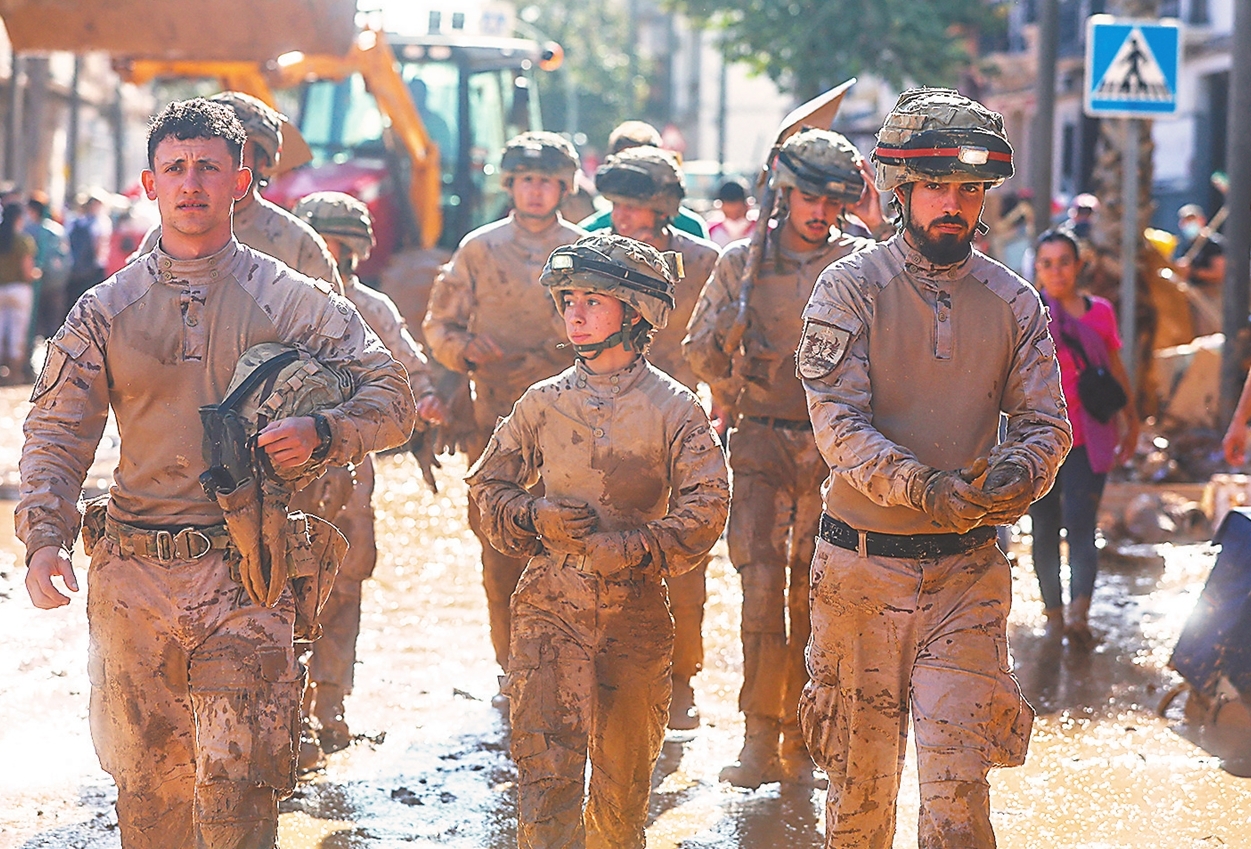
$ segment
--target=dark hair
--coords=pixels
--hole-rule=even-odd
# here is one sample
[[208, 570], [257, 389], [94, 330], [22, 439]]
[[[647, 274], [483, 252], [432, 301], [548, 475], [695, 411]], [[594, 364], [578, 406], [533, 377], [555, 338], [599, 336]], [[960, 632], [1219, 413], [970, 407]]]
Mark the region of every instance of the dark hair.
[[746, 192], [742, 184], [736, 180], [728, 180], [719, 187], [716, 199], [725, 202], [746, 202], [747, 198]]
[[0, 253], [6, 253], [12, 249], [16, 230], [16, 225], [21, 216], [23, 209], [23, 204], [19, 202], [3, 204], [0, 222]]
[[47, 203], [40, 199], [32, 197], [27, 202], [27, 206], [37, 219], [41, 221], [48, 216], [49, 207]]
[[160, 142], [171, 136], [179, 140], [220, 138], [224, 139], [235, 166], [240, 166], [242, 159], [242, 150], [246, 140], [246, 134], [242, 125], [232, 108], [226, 105], [209, 101], [203, 98], [195, 98], [190, 100], [171, 102], [153, 119], [149, 127], [147, 142], [148, 162], [150, 168], [154, 167], [156, 149]]
[[1067, 244], [1071, 249], [1075, 260], [1082, 256], [1078, 239], [1072, 231], [1061, 227], [1048, 229], [1037, 237], [1035, 244], [1035, 252], [1046, 243], [1059, 242]]

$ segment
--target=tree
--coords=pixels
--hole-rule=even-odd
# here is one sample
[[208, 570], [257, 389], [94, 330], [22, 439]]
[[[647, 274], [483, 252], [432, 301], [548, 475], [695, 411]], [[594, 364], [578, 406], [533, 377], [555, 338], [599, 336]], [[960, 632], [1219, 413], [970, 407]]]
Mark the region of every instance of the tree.
[[971, 60], [967, 46], [969, 38], [1001, 31], [1006, 20], [1006, 4], [984, 0], [670, 0], [671, 6], [724, 32], [723, 48], [728, 59], [746, 61], [803, 101], [853, 76], [873, 73], [898, 85], [910, 80], [927, 85], [954, 84]]

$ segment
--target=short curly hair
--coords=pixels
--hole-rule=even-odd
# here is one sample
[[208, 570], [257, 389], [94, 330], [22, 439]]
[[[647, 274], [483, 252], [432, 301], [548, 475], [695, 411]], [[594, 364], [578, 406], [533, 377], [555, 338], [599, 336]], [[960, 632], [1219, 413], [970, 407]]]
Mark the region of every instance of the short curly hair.
[[149, 127], [147, 140], [148, 168], [154, 167], [156, 149], [160, 142], [171, 136], [179, 140], [207, 138], [220, 138], [224, 139], [236, 167], [242, 163], [242, 151], [247, 137], [244, 129], [233, 109], [226, 105], [201, 98], [171, 102], [153, 119]]

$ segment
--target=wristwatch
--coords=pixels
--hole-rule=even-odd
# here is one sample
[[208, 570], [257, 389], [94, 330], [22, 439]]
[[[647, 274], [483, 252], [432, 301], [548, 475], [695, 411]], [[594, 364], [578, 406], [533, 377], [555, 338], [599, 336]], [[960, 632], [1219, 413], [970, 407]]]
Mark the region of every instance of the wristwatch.
[[312, 413], [319, 441], [311, 456], [312, 460], [320, 461], [328, 455], [332, 443], [333, 435], [329, 421], [322, 413]]

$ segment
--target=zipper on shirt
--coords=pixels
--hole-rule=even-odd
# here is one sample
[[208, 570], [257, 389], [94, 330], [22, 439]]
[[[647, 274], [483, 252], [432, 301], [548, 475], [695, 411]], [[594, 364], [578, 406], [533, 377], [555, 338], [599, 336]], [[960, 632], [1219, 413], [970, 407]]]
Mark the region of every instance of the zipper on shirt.
[[952, 297], [949, 291], [940, 289], [937, 293], [935, 301], [935, 357], [940, 360], [952, 359], [952, 330], [951, 325]]

